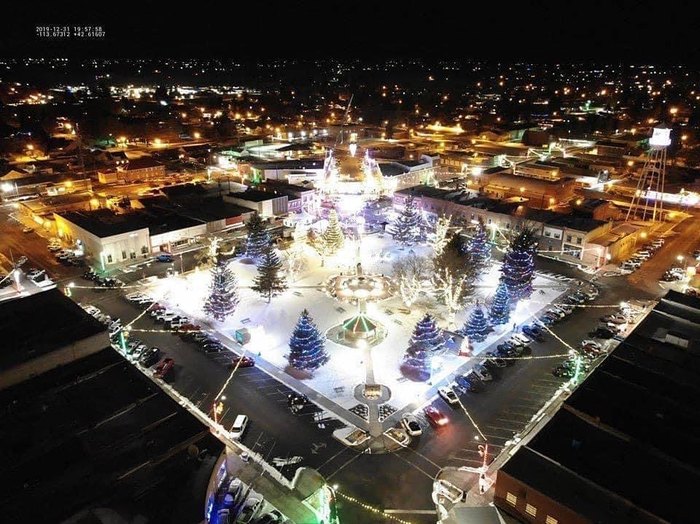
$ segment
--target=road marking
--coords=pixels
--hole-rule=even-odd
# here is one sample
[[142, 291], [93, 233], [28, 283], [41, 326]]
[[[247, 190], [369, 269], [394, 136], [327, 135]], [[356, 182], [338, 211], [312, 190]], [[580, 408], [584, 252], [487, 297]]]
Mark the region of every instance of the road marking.
[[334, 459], [342, 453], [346, 451], [350, 451], [349, 448], [344, 447], [327, 460], [320, 466], [316, 468], [318, 470], [323, 467]]
[[417, 470], [424, 474], [427, 477], [432, 480], [434, 480], [436, 476], [432, 476], [415, 464], [404, 457], [397, 453], [393, 454], [412, 466]]
[[335, 471], [329, 475], [326, 479], [329, 480], [352, 462], [361, 456], [361, 454], [357, 453], [340, 467]]

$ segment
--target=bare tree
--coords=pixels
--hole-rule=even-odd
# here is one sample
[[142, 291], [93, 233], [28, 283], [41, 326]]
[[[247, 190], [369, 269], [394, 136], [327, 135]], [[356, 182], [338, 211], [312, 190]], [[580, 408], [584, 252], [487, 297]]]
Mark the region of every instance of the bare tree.
[[398, 260], [393, 265], [393, 272], [394, 276], [398, 282], [399, 293], [404, 304], [409, 307], [415, 302], [427, 277], [427, 270], [429, 266], [428, 260], [424, 257], [413, 254], [409, 255]]
[[458, 236], [454, 235], [445, 246], [440, 255], [433, 259], [433, 283], [437, 298], [443, 302], [448, 308], [450, 325], [454, 325], [455, 314], [470, 300], [474, 293], [474, 285], [477, 275], [477, 268], [471, 256], [462, 253]]
[[433, 233], [429, 237], [429, 243], [433, 251], [433, 255], [436, 257], [440, 256], [450, 240], [450, 236], [448, 235], [451, 225], [451, 218], [444, 215], [437, 219], [435, 224]]

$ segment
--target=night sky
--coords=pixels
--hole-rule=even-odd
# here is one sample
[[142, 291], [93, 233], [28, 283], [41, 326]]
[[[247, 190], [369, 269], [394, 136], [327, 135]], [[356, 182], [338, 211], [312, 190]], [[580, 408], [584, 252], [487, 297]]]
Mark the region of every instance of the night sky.
[[[700, 38], [696, 33], [700, 24], [697, 6], [691, 1], [519, 1], [515, 7], [507, 7], [506, 2], [375, 0], [371, 2], [236, 0], [217, 2], [198, 1], [188, 2], [183, 10], [170, 2], [138, 1], [45, 2], [53, 9], [41, 8], [41, 2], [5, 2], [0, 10], [0, 56], [138, 57], [230, 57], [239, 59], [336, 57], [341, 58], [376, 58], [399, 57], [550, 61], [661, 62], [694, 65], [700, 62]], [[107, 34], [102, 38], [46, 38], [37, 35], [36, 26], [101, 25]]]

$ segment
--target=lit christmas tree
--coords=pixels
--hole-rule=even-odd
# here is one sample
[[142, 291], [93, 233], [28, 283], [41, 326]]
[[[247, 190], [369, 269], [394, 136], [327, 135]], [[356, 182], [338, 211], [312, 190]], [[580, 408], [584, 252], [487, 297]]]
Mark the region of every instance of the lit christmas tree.
[[252, 258], [259, 258], [262, 254], [265, 248], [270, 242], [270, 237], [261, 218], [258, 213], [254, 213], [251, 218], [246, 224], [248, 232], [246, 243], [246, 255]]
[[419, 211], [416, 206], [413, 196], [410, 194], [406, 201], [403, 209], [397, 218], [394, 224], [394, 239], [403, 244], [408, 244], [416, 242], [421, 237], [421, 227], [422, 219]]
[[533, 230], [529, 228], [525, 228], [513, 239], [509, 250], [505, 255], [501, 271], [502, 271], [501, 279], [505, 284], [510, 300], [514, 303], [521, 299], [529, 298], [532, 292], [532, 282], [534, 278], [535, 263], [534, 259], [536, 242], [536, 238]]
[[328, 252], [333, 253], [342, 248], [344, 243], [344, 236], [343, 231], [338, 219], [337, 213], [335, 210], [331, 210], [327, 227], [323, 233], [323, 240]]
[[435, 319], [431, 314], [427, 313], [416, 325], [412, 336], [410, 340], [410, 345], [413, 345], [419, 342], [427, 343], [434, 351], [441, 349], [444, 344], [444, 337], [441, 329], [438, 328]]
[[325, 349], [325, 337], [321, 334], [310, 316], [308, 311], [304, 309], [297, 323], [289, 342], [290, 351], [287, 357], [290, 366], [301, 370], [314, 371], [329, 361], [329, 357]]
[[477, 303], [470, 315], [463, 329], [464, 334], [468, 336], [471, 341], [476, 342], [481, 342], [485, 340], [490, 330], [488, 321], [482, 308]]
[[257, 266], [258, 272], [253, 285], [251, 288], [267, 299], [268, 303], [270, 302], [272, 297], [280, 294], [287, 289], [286, 281], [283, 275], [281, 275], [282, 265], [271, 242], [264, 247]]
[[489, 316], [492, 324], [497, 325], [501, 325], [505, 324], [509, 321], [510, 311], [510, 300], [506, 286], [504, 282], [500, 282], [497, 288], [490, 307]]
[[224, 262], [214, 265], [210, 270], [212, 279], [210, 285], [209, 295], [207, 296], [203, 309], [206, 315], [213, 318], [218, 321], [222, 322], [235, 311], [239, 303], [238, 284], [237, 279], [232, 270], [228, 268], [228, 264]]
[[431, 375], [432, 359], [435, 352], [431, 345], [427, 342], [418, 342], [410, 345], [406, 351], [401, 368], [403, 374], [412, 379], [418, 381], [425, 381], [430, 379]]
[[483, 220], [479, 219], [475, 232], [471, 239], [464, 246], [474, 261], [478, 268], [483, 268], [487, 265], [491, 258], [491, 247]]

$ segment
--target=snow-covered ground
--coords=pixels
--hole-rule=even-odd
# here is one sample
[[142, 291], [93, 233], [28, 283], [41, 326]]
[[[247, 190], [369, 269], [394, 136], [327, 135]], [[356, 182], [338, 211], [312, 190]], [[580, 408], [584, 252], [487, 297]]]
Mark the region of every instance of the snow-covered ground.
[[[320, 257], [309, 248], [305, 248], [306, 267], [283, 295], [273, 298], [270, 305], [249, 288], [256, 274], [256, 267], [248, 261], [237, 259], [230, 264], [239, 278], [241, 302], [236, 312], [223, 323], [209, 322], [219, 331], [233, 339], [235, 330], [245, 327], [252, 332], [252, 339], [246, 350], [283, 370], [287, 367], [288, 341], [302, 309], [308, 309], [320, 330], [326, 331], [354, 314], [355, 306], [337, 301], [326, 293], [323, 286], [330, 276], [354, 271], [358, 250], [353, 242], [347, 241], [342, 252], [327, 259], [322, 266]], [[368, 306], [368, 315], [383, 324], [388, 330], [387, 338], [372, 349], [375, 380], [391, 389], [390, 403], [396, 410], [422, 399], [431, 385], [405, 379], [399, 368], [415, 324], [428, 311], [437, 318], [440, 327], [447, 328], [447, 309], [425, 294], [412, 307], [409, 315], [398, 311], [403, 305], [398, 295]], [[303, 383], [347, 410], [358, 403], [353, 394], [355, 386], [365, 382], [364, 351], [328, 341], [326, 346], [331, 358], [329, 362]], [[163, 279], [152, 283], [152, 294], [193, 318], [205, 320], [202, 308], [208, 289], [210, 278], [209, 271], [195, 271], [188, 274]], [[429, 255], [431, 249], [424, 245], [405, 248], [396, 245], [388, 234], [363, 237], [360, 255], [365, 273], [391, 274], [393, 262], [412, 251], [419, 255]], [[507, 325], [497, 327], [485, 342], [473, 345], [474, 354], [481, 352], [502, 336], [511, 332], [513, 323], [522, 323], [553, 301], [565, 290], [565, 284], [537, 276], [534, 283], [536, 290], [531, 300], [518, 304]], [[448, 355], [438, 358], [433, 370], [433, 384], [458, 371], [464, 372], [470, 364], [468, 357]], [[498, 282], [499, 266], [495, 264], [480, 278], [476, 298], [482, 302], [489, 302]], [[469, 314], [470, 307], [456, 314], [456, 326], [461, 327]]]

